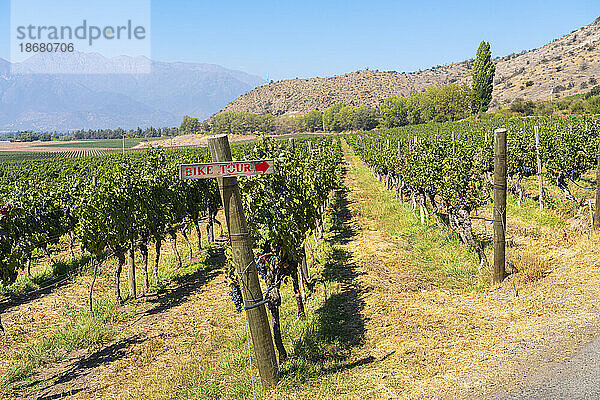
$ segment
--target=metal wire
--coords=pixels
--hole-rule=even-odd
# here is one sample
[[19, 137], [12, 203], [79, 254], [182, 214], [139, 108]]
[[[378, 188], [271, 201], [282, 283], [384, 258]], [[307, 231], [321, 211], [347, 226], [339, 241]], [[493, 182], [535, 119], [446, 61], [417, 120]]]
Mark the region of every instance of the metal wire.
[[588, 190], [596, 190], [599, 188], [595, 187], [587, 187], [580, 185], [572, 179], [570, 178], [568, 179], [574, 184], [580, 188]]
[[[261, 306], [265, 304], [269, 301], [269, 295], [271, 291], [277, 287], [280, 283], [281, 279], [268, 286], [263, 299], [262, 297], [257, 299], [252, 292], [248, 288], [248, 292], [252, 298], [247, 300], [253, 302], [254, 304], [248, 306], [244, 306], [244, 310], [248, 310], [256, 308]], [[254, 263], [258, 260], [267, 256], [275, 257], [277, 256], [270, 254], [264, 254], [260, 256], [256, 259], [252, 259], [252, 260], [244, 269], [241, 274], [235, 272], [238, 276], [241, 283], [243, 283], [243, 276], [247, 274], [248, 269]], [[242, 293], [243, 291], [244, 285], [241, 285]]]

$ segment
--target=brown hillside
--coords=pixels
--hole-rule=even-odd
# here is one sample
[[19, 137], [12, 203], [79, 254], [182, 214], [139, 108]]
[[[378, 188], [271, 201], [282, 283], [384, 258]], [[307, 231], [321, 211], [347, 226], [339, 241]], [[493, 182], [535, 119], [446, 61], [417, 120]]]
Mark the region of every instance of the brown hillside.
[[[394, 95], [405, 95], [434, 86], [459, 82], [470, 82], [471, 60], [412, 73], [385, 72], [366, 70], [333, 77], [285, 80], [261, 86], [241, 96], [221, 111], [244, 111], [277, 114], [304, 112], [315, 109], [322, 110], [337, 102], [355, 105], [363, 104], [376, 105], [384, 98]], [[549, 99], [552, 89], [555, 98], [583, 92], [600, 82], [600, 18], [594, 22], [537, 49], [496, 59], [497, 68], [492, 103], [493, 108], [512, 102], [517, 97], [528, 99]]]

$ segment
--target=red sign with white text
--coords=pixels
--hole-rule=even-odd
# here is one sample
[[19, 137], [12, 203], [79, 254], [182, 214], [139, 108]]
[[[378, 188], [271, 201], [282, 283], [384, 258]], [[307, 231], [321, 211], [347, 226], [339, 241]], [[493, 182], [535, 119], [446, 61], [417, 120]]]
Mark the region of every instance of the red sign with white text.
[[235, 161], [227, 162], [204, 163], [192, 164], [183, 164], [179, 166], [179, 175], [180, 179], [192, 179], [213, 178], [256, 175], [273, 174], [275, 171], [275, 161], [271, 159], [269, 160]]

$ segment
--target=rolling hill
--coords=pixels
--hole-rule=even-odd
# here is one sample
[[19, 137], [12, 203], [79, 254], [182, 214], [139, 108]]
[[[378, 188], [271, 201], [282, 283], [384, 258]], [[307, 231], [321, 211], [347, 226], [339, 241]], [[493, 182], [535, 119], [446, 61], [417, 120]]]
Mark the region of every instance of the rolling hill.
[[[245, 111], [263, 114], [280, 114], [309, 111], [313, 109], [322, 110], [338, 102], [355, 105], [366, 104], [376, 106], [384, 98], [394, 95], [406, 96], [415, 91], [421, 91], [429, 87], [459, 82], [470, 82], [472, 60], [436, 67], [423, 71], [406, 73], [365, 70], [333, 77], [285, 80], [261, 86], [241, 96], [221, 111]], [[495, 59], [497, 67], [491, 108], [495, 108], [512, 102], [515, 98], [532, 99], [549, 99], [551, 93], [556, 98], [583, 92], [600, 82], [600, 17], [595, 22], [572, 32], [540, 48]]]

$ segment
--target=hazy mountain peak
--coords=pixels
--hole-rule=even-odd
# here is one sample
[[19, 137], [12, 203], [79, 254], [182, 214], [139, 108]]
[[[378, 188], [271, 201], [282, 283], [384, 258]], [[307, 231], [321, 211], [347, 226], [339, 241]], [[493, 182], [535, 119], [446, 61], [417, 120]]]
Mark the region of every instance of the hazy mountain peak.
[[[102, 128], [158, 126], [178, 126], [185, 114], [203, 119], [213, 114], [239, 95], [252, 89], [261, 82], [261, 78], [212, 64], [155, 62], [145, 57], [122, 56], [107, 58], [98, 53], [85, 53], [75, 52], [71, 54], [37, 54], [19, 64], [12, 64], [0, 58], [0, 90], [0, 130], [36, 129], [45, 131]], [[148, 63], [151, 73], [115, 73], [124, 71], [131, 72]], [[86, 67], [91, 64], [104, 73], [88, 74]], [[36, 71], [44, 74], [31, 74]]]

